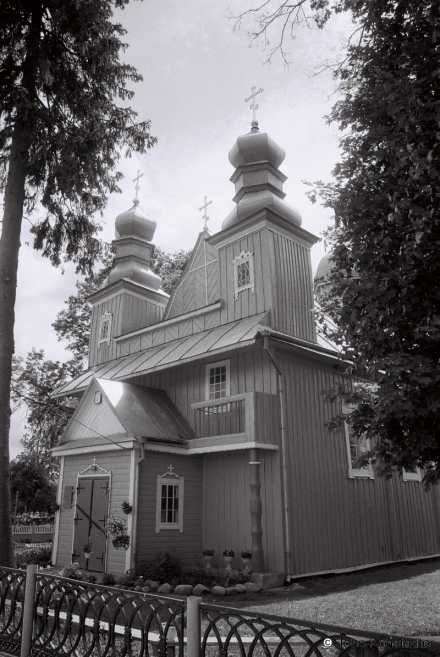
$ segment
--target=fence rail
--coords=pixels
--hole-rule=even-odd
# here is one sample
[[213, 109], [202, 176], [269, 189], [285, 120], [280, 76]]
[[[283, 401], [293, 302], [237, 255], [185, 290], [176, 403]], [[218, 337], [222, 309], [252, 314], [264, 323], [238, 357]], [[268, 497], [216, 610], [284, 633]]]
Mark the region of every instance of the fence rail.
[[95, 585], [41, 573], [35, 573], [36, 566], [30, 566], [28, 572], [0, 567], [0, 650], [23, 657], [155, 657], [434, 657], [440, 657], [440, 642], [368, 632], [204, 603], [201, 598], [190, 597], [187, 604], [180, 599], [158, 596]]
[[50, 524], [44, 525], [23, 525], [15, 526], [14, 530], [14, 534], [26, 534], [24, 535], [32, 534], [53, 533], [54, 529], [54, 525]]

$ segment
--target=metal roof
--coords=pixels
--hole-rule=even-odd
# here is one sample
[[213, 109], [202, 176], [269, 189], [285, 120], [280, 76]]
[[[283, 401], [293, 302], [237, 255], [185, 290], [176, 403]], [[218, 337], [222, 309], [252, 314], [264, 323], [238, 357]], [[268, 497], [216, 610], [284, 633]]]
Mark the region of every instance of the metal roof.
[[55, 398], [81, 394], [86, 390], [93, 377], [118, 381], [125, 380], [157, 371], [212, 355], [253, 344], [259, 331], [268, 326], [269, 313], [265, 312], [243, 319], [239, 320], [141, 351], [91, 368], [68, 383], [61, 386], [52, 393], [51, 397]]

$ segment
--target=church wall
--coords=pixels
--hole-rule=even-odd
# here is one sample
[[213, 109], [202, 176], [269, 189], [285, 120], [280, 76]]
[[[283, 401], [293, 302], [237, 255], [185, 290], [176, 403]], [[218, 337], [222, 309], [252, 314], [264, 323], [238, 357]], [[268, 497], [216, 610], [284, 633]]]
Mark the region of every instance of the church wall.
[[[136, 562], [149, 561], [155, 561], [159, 555], [168, 552], [180, 557], [182, 565], [188, 567], [195, 567], [196, 559], [201, 561], [202, 539], [202, 527], [203, 471], [202, 457], [191, 457], [147, 451], [144, 460], [140, 463], [138, 501], [138, 516], [136, 550]], [[174, 473], [184, 478], [184, 501], [183, 532], [177, 529], [161, 530], [156, 534], [156, 518], [157, 476], [166, 473], [170, 464], [174, 467]]]
[[[89, 346], [89, 366], [98, 365], [117, 358], [116, 344], [113, 337], [120, 334], [121, 320], [121, 312], [122, 296], [118, 295], [96, 305], [93, 310]], [[100, 322], [100, 318], [107, 312], [112, 314], [111, 338], [110, 343], [103, 343], [98, 346]]]
[[[403, 482], [397, 478], [390, 483], [382, 478], [348, 478], [348, 457], [343, 431], [328, 432], [323, 424], [341, 411], [335, 405], [326, 402], [324, 392], [333, 388], [340, 378], [336, 372], [282, 355], [282, 365], [286, 395], [286, 419], [288, 442], [288, 481], [291, 514], [292, 574], [311, 573], [359, 566], [439, 553], [440, 543], [436, 528], [435, 509], [431, 492], [427, 497], [420, 482]], [[393, 529], [393, 513], [397, 518], [397, 529]], [[385, 491], [388, 485], [392, 485], [391, 496]], [[395, 502], [395, 510], [390, 505], [390, 500]]]
[[123, 334], [131, 332], [161, 321], [164, 310], [164, 306], [125, 292], [122, 296], [120, 330], [118, 334]]
[[[233, 568], [242, 568], [240, 552], [244, 550], [251, 550], [250, 475], [249, 450], [239, 450], [205, 455], [204, 462], [203, 549], [215, 549], [214, 561], [220, 568], [224, 568], [222, 553], [224, 549], [232, 549], [235, 553]], [[261, 485], [263, 540], [266, 570], [284, 572], [282, 526], [282, 515], [278, 453], [260, 450], [259, 455], [261, 475]]]
[[[262, 229], [246, 236], [224, 247], [219, 250], [221, 296], [224, 302], [221, 312], [221, 323], [224, 324], [271, 309], [271, 297], [272, 293], [270, 280], [266, 229]], [[233, 260], [242, 252], [252, 252], [254, 261], [255, 291], [248, 289], [239, 292], [237, 301], [235, 300], [234, 285], [234, 271]]]
[[[59, 513], [59, 536], [56, 563], [57, 567], [69, 565], [72, 559], [72, 546], [74, 527], [76, 496], [76, 490], [78, 473], [86, 469], [93, 461], [93, 454], [85, 454], [77, 456], [64, 456], [64, 470], [62, 486], [63, 492], [65, 486], [74, 486], [75, 490], [73, 507], [69, 509], [64, 509], [61, 501]], [[122, 517], [121, 504], [129, 498], [130, 475], [130, 450], [120, 451], [108, 452], [98, 454], [97, 462], [103, 468], [111, 471], [110, 513]], [[125, 550], [116, 550], [108, 540], [107, 551], [107, 571], [117, 575], [125, 573], [126, 554]], [[95, 474], [90, 470], [91, 475]]]
[[312, 311], [314, 307], [312, 270], [309, 249], [287, 237], [274, 231], [268, 231], [269, 237], [269, 251], [272, 259], [271, 268], [273, 285], [272, 292], [273, 297], [272, 328], [301, 339], [316, 343], [316, 331], [314, 317]]

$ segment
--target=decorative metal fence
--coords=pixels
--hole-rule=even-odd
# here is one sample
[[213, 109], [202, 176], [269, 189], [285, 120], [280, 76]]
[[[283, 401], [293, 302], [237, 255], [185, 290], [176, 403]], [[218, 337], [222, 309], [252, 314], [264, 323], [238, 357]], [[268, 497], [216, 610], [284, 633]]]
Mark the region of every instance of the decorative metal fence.
[[179, 599], [134, 592], [71, 580], [43, 573], [36, 573], [36, 567], [30, 566], [27, 572], [0, 567], [0, 651], [25, 657], [262, 657], [440, 657], [440, 644], [426, 639], [392, 636], [208, 604], [197, 597], [190, 597], [186, 603]]
[[361, 631], [300, 620], [201, 603], [199, 607], [200, 613], [201, 641], [201, 657], [367, 657], [371, 656], [378, 657], [392, 657], [440, 656], [440, 644], [426, 639], [401, 637]]

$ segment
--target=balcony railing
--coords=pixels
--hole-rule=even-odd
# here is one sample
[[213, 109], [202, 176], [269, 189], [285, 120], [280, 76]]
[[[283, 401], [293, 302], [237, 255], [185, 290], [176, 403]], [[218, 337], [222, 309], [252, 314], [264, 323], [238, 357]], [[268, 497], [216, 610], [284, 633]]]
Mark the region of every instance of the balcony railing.
[[[224, 444], [232, 442], [260, 442], [277, 444], [278, 440], [279, 417], [278, 400], [275, 395], [258, 392], [250, 392], [192, 404], [194, 415], [194, 427], [197, 438], [191, 445], [201, 444], [201, 439], [215, 439], [216, 444]], [[207, 444], [215, 444], [210, 441], [203, 441]]]

